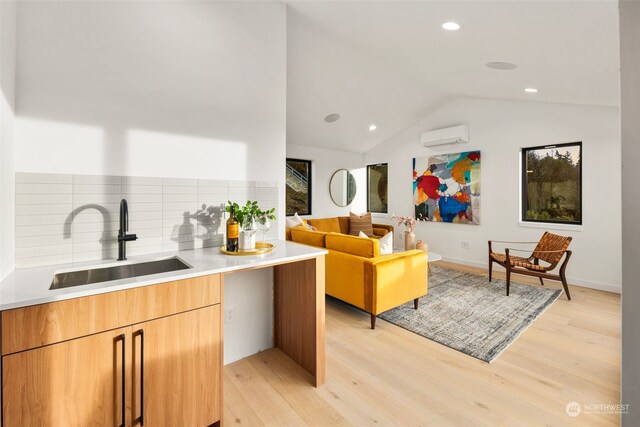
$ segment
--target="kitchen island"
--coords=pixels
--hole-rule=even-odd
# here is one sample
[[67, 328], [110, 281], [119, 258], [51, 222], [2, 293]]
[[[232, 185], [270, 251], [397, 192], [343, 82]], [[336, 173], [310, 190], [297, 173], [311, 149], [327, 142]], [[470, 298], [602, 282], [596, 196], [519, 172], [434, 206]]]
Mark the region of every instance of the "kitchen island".
[[3, 387], [3, 425], [82, 425], [93, 419], [111, 425], [212, 425], [221, 421], [223, 347], [224, 279], [227, 274], [273, 266], [274, 345], [310, 373], [313, 385], [318, 386], [325, 381], [324, 325], [324, 250], [277, 240], [273, 252], [257, 256], [229, 256], [220, 254], [217, 247], [140, 257], [125, 262], [134, 263], [177, 256], [191, 267], [177, 271], [50, 290], [53, 275], [57, 273], [113, 265], [113, 261], [83, 263], [17, 270], [0, 284], [1, 340]]

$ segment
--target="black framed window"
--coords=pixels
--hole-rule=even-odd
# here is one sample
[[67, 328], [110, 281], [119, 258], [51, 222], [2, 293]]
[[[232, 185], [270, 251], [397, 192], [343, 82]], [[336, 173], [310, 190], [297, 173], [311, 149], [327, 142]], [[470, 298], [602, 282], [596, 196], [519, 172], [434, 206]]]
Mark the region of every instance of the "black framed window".
[[367, 167], [367, 211], [377, 213], [388, 213], [388, 163], [379, 163], [381, 164], [369, 165]]
[[308, 160], [293, 159], [287, 158], [286, 161], [286, 215], [290, 216], [296, 213], [300, 215], [310, 215], [312, 206], [311, 173], [312, 162]]
[[525, 148], [522, 149], [522, 220], [530, 222], [569, 224], [582, 225], [582, 142], [577, 142]]

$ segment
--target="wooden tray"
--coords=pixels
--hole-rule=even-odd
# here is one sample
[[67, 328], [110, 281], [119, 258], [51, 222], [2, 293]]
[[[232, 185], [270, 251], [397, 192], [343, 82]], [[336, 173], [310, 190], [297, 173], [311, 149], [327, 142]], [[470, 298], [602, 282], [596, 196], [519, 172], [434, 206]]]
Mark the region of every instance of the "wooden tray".
[[227, 251], [225, 246], [220, 247], [220, 252], [227, 255], [236, 256], [261, 255], [269, 252], [273, 250], [274, 247], [275, 246], [269, 243], [257, 242], [256, 244], [256, 248], [252, 250], [247, 250], [239, 251], [235, 252]]

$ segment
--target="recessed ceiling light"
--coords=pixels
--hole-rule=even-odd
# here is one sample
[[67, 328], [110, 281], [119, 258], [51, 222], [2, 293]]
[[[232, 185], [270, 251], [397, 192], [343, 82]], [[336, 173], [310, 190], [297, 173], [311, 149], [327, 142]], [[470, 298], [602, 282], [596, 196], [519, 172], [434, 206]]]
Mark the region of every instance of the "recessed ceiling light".
[[538, 91], [538, 89], [534, 88], [525, 88], [524, 91], [528, 93], [537, 93]]
[[378, 127], [374, 124], [371, 124], [369, 127], [369, 131], [375, 131], [377, 128]]
[[446, 22], [442, 24], [442, 28], [449, 31], [455, 31], [460, 29], [461, 28], [460, 24], [459, 24], [455, 22]]
[[340, 114], [335, 113], [327, 115], [324, 119], [324, 121], [328, 123], [332, 123], [337, 121], [341, 118]]
[[499, 61], [495, 62], [489, 62], [485, 65], [489, 68], [499, 70], [511, 70], [517, 68], [517, 65], [513, 63], [504, 62], [500, 62]]

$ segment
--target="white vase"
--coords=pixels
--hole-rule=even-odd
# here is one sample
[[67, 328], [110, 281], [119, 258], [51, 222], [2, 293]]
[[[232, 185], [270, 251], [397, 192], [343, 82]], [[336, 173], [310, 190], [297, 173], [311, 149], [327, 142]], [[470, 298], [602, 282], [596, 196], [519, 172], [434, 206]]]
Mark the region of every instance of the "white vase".
[[414, 233], [412, 232], [406, 231], [405, 234], [405, 250], [410, 250], [415, 249], [416, 245], [416, 237]]
[[250, 251], [255, 249], [256, 245], [256, 241], [255, 230], [250, 231], [246, 231], [242, 230], [244, 231], [240, 231], [238, 239], [238, 251]]

